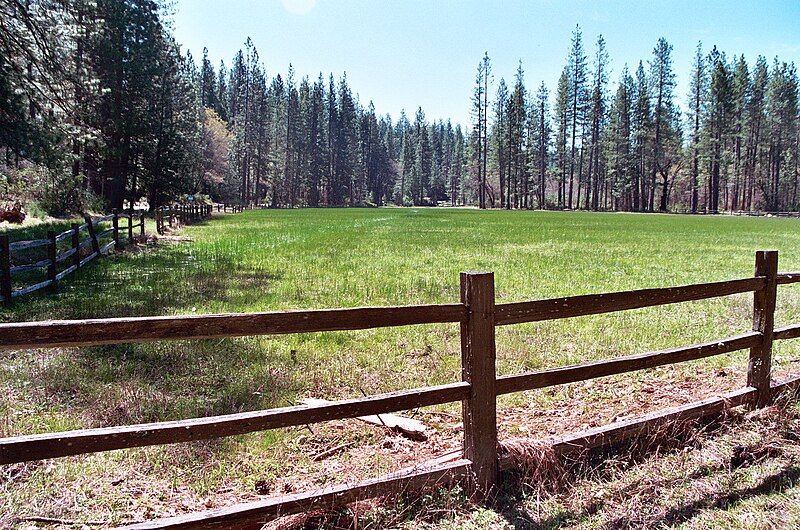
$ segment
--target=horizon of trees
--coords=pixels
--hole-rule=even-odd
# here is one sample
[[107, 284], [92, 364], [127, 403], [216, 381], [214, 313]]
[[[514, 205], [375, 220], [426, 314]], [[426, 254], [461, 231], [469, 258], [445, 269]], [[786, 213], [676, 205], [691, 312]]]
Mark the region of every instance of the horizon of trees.
[[[521, 63], [510, 89], [501, 77], [497, 86], [493, 122], [489, 124], [475, 105], [469, 168], [486, 188], [490, 208], [556, 208], [597, 210], [718, 212], [722, 210], [799, 210], [798, 185], [800, 178], [800, 115], [798, 107], [798, 77], [795, 65], [774, 59], [771, 66], [762, 55], [751, 67], [742, 54], [730, 57], [715, 47], [706, 52], [698, 42], [691, 75], [691, 88], [686, 97], [687, 114], [680, 113], [671, 45], [663, 38], [658, 40], [647, 63], [640, 61], [633, 72], [625, 64], [615, 88], [608, 85], [609, 58], [603, 36], [598, 36], [591, 61], [584, 49], [582, 33], [578, 25], [572, 35], [564, 68], [556, 85], [553, 109], [545, 82], [534, 92], [526, 90]], [[484, 157], [480, 145], [485, 134], [489, 136], [489, 178], [485, 178]], [[487, 57], [479, 62], [476, 89], [487, 86], [480, 73], [486, 70]]]
[[[28, 190], [55, 212], [85, 209], [98, 197], [104, 208], [119, 208], [144, 198], [153, 207], [188, 195], [205, 194], [222, 201], [276, 207], [394, 205], [476, 205], [482, 208], [548, 208], [639, 211], [799, 210], [800, 148], [797, 71], [794, 64], [760, 58], [750, 66], [742, 55], [729, 57], [719, 49], [697, 46], [688, 95], [677, 94], [671, 44], [659, 38], [648, 60], [623, 69], [612, 87], [606, 41], [599, 35], [589, 57], [578, 26], [571, 37], [562, 74], [551, 88], [543, 81], [529, 90], [521, 63], [509, 84], [503, 77], [494, 86], [489, 53], [480, 58], [471, 102], [473, 121], [468, 129], [444, 120], [428, 121], [422, 107], [393, 121], [390, 115], [378, 115], [371, 101], [364, 106], [344, 75], [297, 79], [291, 64], [286, 73], [269, 74], [250, 38], [228, 64], [212, 65], [205, 50], [199, 61], [181, 51], [166, 23], [165, 4], [155, 0], [0, 0], [0, 145], [4, 152], [0, 190], [7, 197]], [[678, 99], [685, 98], [686, 114], [680, 112]]]

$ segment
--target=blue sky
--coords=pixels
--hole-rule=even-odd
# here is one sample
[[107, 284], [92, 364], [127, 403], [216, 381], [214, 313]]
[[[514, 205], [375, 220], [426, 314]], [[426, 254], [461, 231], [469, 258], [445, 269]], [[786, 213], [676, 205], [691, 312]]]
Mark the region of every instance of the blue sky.
[[760, 54], [800, 64], [800, 0], [779, 0], [755, 2], [705, 0], [683, 1], [607, 1], [508, 0], [493, 2], [437, 0], [176, 0], [173, 18], [176, 38], [199, 59], [205, 45], [215, 66], [223, 58], [227, 64], [250, 35], [270, 75], [285, 72], [291, 61], [299, 77], [333, 73], [338, 78], [345, 70], [351, 85], [365, 105], [372, 99], [378, 112], [397, 116], [403, 107], [410, 116], [421, 105], [429, 119], [448, 118], [466, 125], [470, 120], [470, 97], [478, 62], [486, 50], [492, 59], [495, 89], [500, 78], [512, 79], [521, 59], [529, 89], [535, 88], [543, 79], [552, 91], [564, 64], [572, 31], [577, 23], [581, 26], [587, 53], [591, 56], [598, 33], [604, 35], [611, 59], [611, 82], [616, 82], [625, 62], [634, 69], [640, 59], [647, 60], [658, 37], [665, 36], [674, 47], [673, 58], [678, 77], [677, 97], [685, 101], [692, 58], [698, 39], [708, 49], [715, 44], [730, 55], [743, 53], [751, 62]]

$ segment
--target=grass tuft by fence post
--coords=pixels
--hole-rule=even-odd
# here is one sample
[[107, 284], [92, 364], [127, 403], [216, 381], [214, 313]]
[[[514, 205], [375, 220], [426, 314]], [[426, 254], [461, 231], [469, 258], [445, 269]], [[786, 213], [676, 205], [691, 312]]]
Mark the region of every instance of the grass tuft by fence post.
[[751, 348], [749, 360], [747, 384], [757, 389], [756, 407], [763, 407], [770, 403], [771, 355], [772, 349], [777, 289], [778, 250], [756, 251], [755, 268], [755, 276], [766, 276], [766, 284], [764, 288], [754, 292], [753, 317], [753, 330], [762, 333], [760, 344]]
[[0, 293], [4, 299], [4, 303], [6, 306], [10, 306], [12, 302], [12, 293], [10, 253], [9, 238], [7, 234], [0, 234]]
[[461, 276], [461, 301], [468, 308], [468, 318], [461, 325], [462, 379], [471, 384], [470, 397], [463, 402], [464, 448], [464, 457], [472, 462], [473, 476], [468, 485], [469, 493], [474, 500], [483, 500], [495, 492], [498, 480], [497, 430], [496, 417], [496, 363], [494, 273], [464, 272]]

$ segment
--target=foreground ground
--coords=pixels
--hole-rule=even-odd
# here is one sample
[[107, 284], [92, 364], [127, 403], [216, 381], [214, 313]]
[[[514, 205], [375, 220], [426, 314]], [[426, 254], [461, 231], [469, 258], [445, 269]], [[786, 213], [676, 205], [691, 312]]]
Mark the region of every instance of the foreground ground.
[[[163, 242], [96, 263], [63, 284], [58, 295], [32, 297], [0, 315], [5, 320], [170, 314], [443, 302], [457, 301], [459, 270], [494, 270], [499, 300], [512, 301], [729, 279], [752, 275], [755, 249], [778, 248], [781, 270], [800, 270], [800, 225], [797, 220], [647, 215], [411, 209], [258, 211], [226, 216], [182, 231], [191, 241]], [[218, 414], [293, 404], [303, 397], [340, 398], [454, 381], [459, 378], [459, 337], [455, 324], [413, 328], [63, 350], [0, 352], [0, 435], [8, 435]], [[414, 442], [353, 421], [244, 436], [212, 442], [125, 451], [0, 468], [0, 525], [34, 525], [20, 519], [43, 516], [108, 525], [211, 507], [373, 475], [456, 450], [461, 442], [458, 409], [454, 406], [420, 410], [415, 415], [436, 430], [425, 442]], [[739, 296], [622, 313], [500, 328], [498, 332], [498, 371], [503, 374], [710, 340], [747, 330], [751, 325], [751, 296]], [[701, 398], [743, 385], [746, 352], [690, 363], [501, 399], [501, 436], [545, 436], [603, 424], [645, 411]], [[600, 526], [630, 498], [622, 493], [590, 514], [561, 495], [545, 498], [537, 491], [536, 502], [520, 499], [520, 528], [564, 524]], [[365, 519], [375, 527], [414, 525], [450, 527], [516, 525], [506, 510], [456, 510], [452, 499], [435, 500], [445, 516], [431, 518], [411, 508]], [[794, 286], [779, 291], [778, 325], [800, 321], [800, 294]], [[790, 341], [778, 345], [775, 371], [792, 371], [799, 348]], [[619, 473], [596, 486], [607, 493], [626, 486], [630, 473]], [[798, 497], [791, 488], [777, 497], [764, 493], [765, 502], [790, 503]], [[673, 486], [689, 495], [695, 484], [680, 478], [679, 466]], [[699, 514], [662, 522], [668, 524], [703, 524]], [[708, 482], [709, 495], [723, 494], [729, 486]], [[667, 497], [665, 509], [682, 505]], [[762, 436], [779, 436], [767, 428]], [[641, 465], [659, 465], [656, 458]]]

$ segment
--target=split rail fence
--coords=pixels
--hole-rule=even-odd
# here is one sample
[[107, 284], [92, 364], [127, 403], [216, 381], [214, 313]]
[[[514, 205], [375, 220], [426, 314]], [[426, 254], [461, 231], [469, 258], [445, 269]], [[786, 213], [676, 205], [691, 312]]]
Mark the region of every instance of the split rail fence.
[[[10, 241], [8, 234], [0, 234], [0, 301], [7, 305], [11, 304], [14, 298], [46, 288], [56, 289], [57, 283], [97, 257], [108, 253], [112, 249], [120, 249], [124, 247], [127, 232], [127, 242], [134, 241], [134, 230], [138, 229], [139, 235], [144, 235], [145, 226], [144, 213], [140, 212], [115, 213], [93, 219], [85, 215], [83, 224], [73, 223], [69, 230], [57, 234], [53, 231], [48, 231], [46, 239], [18, 241]], [[41, 279], [41, 270], [45, 271], [45, 279]], [[28, 283], [17, 288], [16, 283]], [[120, 226], [120, 220], [126, 223]], [[35, 283], [29, 283], [32, 277]], [[40, 274], [37, 281], [37, 270]]]
[[176, 204], [164, 206], [157, 208], [155, 214], [157, 234], [161, 235], [165, 234], [167, 226], [171, 229], [184, 225], [195, 223], [210, 218], [213, 210], [213, 205], [202, 203], [187, 203], [185, 204]]
[[[771, 380], [772, 342], [800, 337], [800, 324], [774, 328], [777, 286], [800, 282], [800, 273], [778, 273], [777, 251], [757, 251], [754, 277], [709, 283], [511, 303], [495, 304], [494, 273], [461, 273], [461, 303], [448, 304], [257, 313], [98, 319], [94, 320], [31, 322], [0, 324], [0, 349], [73, 347], [106, 344], [352, 330], [437, 323], [460, 324], [462, 380], [438, 386], [411, 389], [345, 400], [175, 421], [37, 434], [0, 439], [0, 465], [128, 448], [187, 442], [362, 416], [381, 414], [453, 402], [462, 402], [464, 432], [462, 453], [456, 461], [440, 460], [362, 482], [241, 504], [225, 508], [135, 524], [130, 529], [177, 528], [257, 528], [272, 518], [315, 509], [336, 507], [359, 500], [460, 481], [477, 500], [491, 494], [499, 485], [500, 471], [512, 465], [498, 449], [496, 400], [499, 395], [549, 387], [709, 357], [739, 350], [749, 350], [748, 376], [745, 387], [718, 397], [564, 436], [553, 445], [559, 455], [618, 443], [663, 424], [694, 419], [714, 419], [730, 406], [763, 407], [779, 394], [799, 388], [800, 377], [775, 384]], [[496, 376], [495, 327], [658, 306], [752, 292], [754, 297], [752, 329], [741, 334], [701, 344], [512, 375]]]

